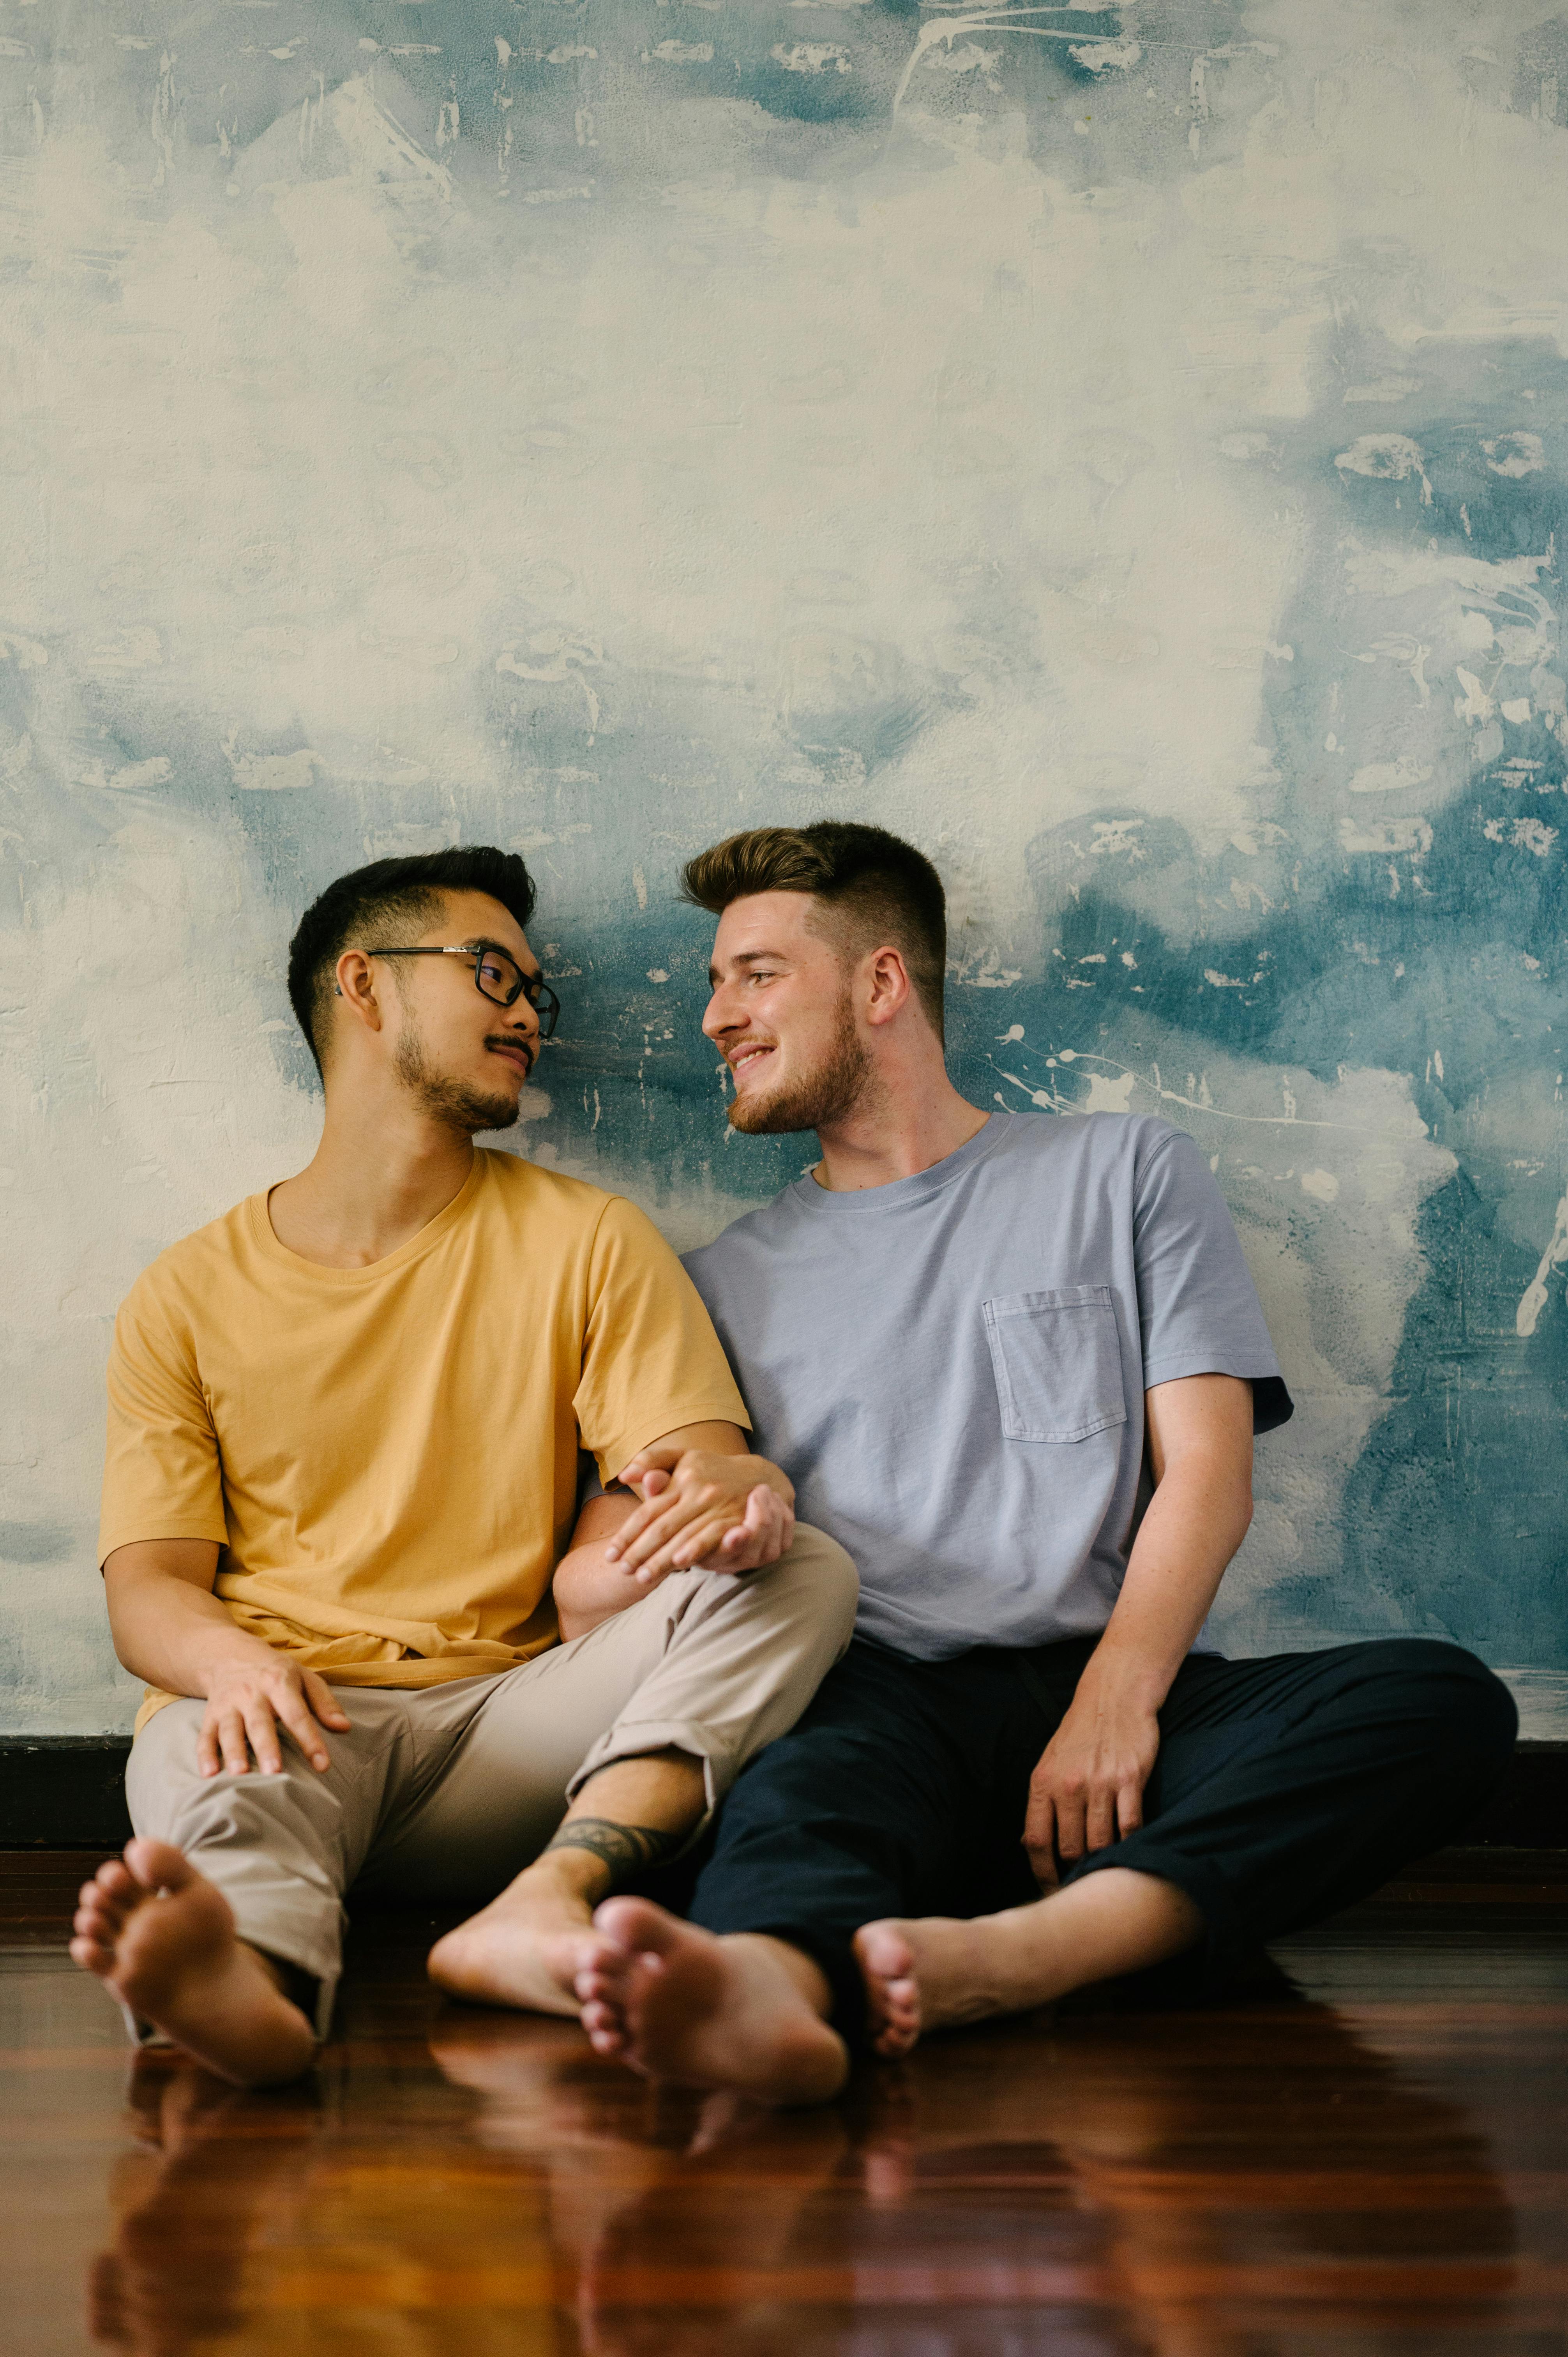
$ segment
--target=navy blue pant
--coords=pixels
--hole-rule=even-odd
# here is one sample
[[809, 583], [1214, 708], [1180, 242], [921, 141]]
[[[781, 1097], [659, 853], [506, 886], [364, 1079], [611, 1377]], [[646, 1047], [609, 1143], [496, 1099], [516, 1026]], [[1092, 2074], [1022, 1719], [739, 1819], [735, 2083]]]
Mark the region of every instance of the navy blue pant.
[[[1135, 1868], [1174, 1883], [1196, 1902], [1208, 1926], [1204, 1964], [1212, 1977], [1260, 1945], [1366, 1897], [1409, 1860], [1451, 1841], [1494, 1786], [1514, 1743], [1518, 1718], [1509, 1690], [1466, 1650], [1429, 1640], [1391, 1640], [1244, 1661], [1194, 1654], [1182, 1664], [1160, 1714], [1161, 1749], [1144, 1796], [1145, 1825], [1065, 1874], [1068, 1882], [1112, 1865]], [[917, 1663], [857, 1638], [793, 1730], [757, 1756], [733, 1788], [689, 1910], [692, 1920], [716, 1932], [763, 1932], [788, 1941], [817, 1960], [833, 1988], [835, 2023], [854, 2040], [863, 2033], [862, 1993], [849, 1943], [862, 1923], [886, 1916], [974, 1916], [1039, 1897], [1020, 1842], [1031, 1774], [1066, 1711], [1096, 1640], [1081, 1639], [1025, 1652], [978, 1648], [942, 1663]]]

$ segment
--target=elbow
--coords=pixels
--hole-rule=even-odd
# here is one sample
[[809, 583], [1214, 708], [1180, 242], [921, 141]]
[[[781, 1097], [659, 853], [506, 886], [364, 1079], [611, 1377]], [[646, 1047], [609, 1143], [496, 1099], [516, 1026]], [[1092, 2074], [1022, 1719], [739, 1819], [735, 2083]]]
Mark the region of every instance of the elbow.
[[1248, 1534], [1253, 1518], [1254, 1502], [1250, 1483], [1242, 1488], [1236, 1500], [1232, 1524], [1234, 1535], [1232, 1551], [1239, 1549]]

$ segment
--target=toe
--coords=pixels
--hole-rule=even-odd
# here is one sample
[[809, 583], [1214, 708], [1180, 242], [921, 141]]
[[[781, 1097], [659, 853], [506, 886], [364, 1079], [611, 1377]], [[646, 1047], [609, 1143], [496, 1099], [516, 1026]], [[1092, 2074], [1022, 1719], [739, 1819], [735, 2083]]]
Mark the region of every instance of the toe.
[[886, 1983], [908, 1977], [915, 1963], [911, 1945], [902, 1927], [894, 1921], [878, 1921], [865, 1926], [856, 1933], [854, 1945], [863, 1968]]
[[890, 2017], [910, 2025], [918, 2024], [919, 2017], [919, 1994], [918, 1983], [912, 1978], [892, 1981], [886, 1986], [886, 1999]]
[[85, 1935], [110, 1940], [123, 1928], [123, 1916], [120, 1910], [104, 1901], [94, 1887], [89, 1885], [73, 1919], [73, 1929]]
[[618, 1895], [605, 1901], [594, 1911], [594, 1927], [609, 1944], [628, 1953], [635, 1952], [640, 1956], [661, 1953], [692, 1936], [691, 1927], [649, 1900]]
[[583, 1935], [582, 1951], [585, 1961], [612, 1968], [626, 1962], [629, 1953], [628, 1949], [618, 1940], [607, 1934], [596, 1922], [593, 1930]]
[[138, 1835], [128, 1844], [124, 1855], [131, 1875], [144, 1890], [180, 1890], [199, 1878], [182, 1853], [170, 1844]]

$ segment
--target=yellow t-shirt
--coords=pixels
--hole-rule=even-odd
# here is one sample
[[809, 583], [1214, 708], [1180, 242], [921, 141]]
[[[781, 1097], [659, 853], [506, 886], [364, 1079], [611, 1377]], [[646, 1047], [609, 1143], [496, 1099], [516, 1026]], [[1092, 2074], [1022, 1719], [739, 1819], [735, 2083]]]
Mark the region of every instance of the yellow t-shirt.
[[[277, 1242], [262, 1193], [164, 1252], [140, 1276], [118, 1315], [108, 1372], [109, 1421], [99, 1561], [124, 1544], [168, 1538], [216, 1541], [224, 1547], [214, 1588], [240, 1625], [338, 1684], [413, 1687], [509, 1668], [558, 1641], [550, 1580], [575, 1521], [580, 1448], [593, 1452], [607, 1482], [643, 1446], [678, 1426], [714, 1418], [748, 1426], [738, 1391], [696, 1290], [650, 1222], [625, 1200], [508, 1155], [481, 1149], [459, 1195], [411, 1240], [374, 1265], [348, 1271], [307, 1262]], [[149, 1691], [137, 1727], [170, 1696]]]

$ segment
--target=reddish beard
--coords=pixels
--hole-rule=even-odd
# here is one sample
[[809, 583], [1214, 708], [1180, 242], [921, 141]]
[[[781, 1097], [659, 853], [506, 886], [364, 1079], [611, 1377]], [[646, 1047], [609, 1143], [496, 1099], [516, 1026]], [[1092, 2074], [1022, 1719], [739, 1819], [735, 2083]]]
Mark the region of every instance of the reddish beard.
[[727, 1109], [730, 1126], [746, 1134], [766, 1135], [820, 1130], [848, 1116], [865, 1092], [870, 1076], [869, 1059], [856, 1032], [850, 993], [844, 989], [836, 1006], [833, 1036], [814, 1067], [771, 1090], [762, 1088], [735, 1097]]

